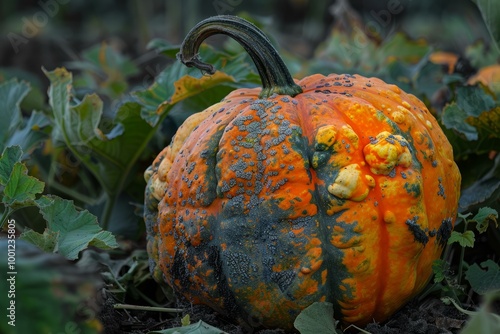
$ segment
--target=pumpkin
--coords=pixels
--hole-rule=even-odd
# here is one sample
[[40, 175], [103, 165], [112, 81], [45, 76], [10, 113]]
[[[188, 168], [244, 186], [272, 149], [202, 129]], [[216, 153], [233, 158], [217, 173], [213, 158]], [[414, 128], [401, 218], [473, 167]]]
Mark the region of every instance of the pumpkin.
[[243, 19], [231, 16], [217, 16], [201, 22], [190, 31], [183, 43], [178, 58], [186, 64], [213, 74], [214, 68], [197, 58], [198, 47], [205, 38], [218, 33], [227, 34], [241, 43], [254, 61], [262, 80], [263, 88], [237, 89], [220, 102], [190, 117], [181, 125], [172, 141], [156, 158], [145, 174], [146, 182], [145, 217], [152, 274], [157, 281], [166, 283], [193, 303], [203, 303], [225, 315], [253, 327], [292, 329], [295, 317], [313, 302], [329, 302], [334, 305], [335, 315], [346, 324], [363, 325], [371, 321], [383, 321], [424, 288], [432, 272], [432, 262], [439, 258], [451, 232], [456, 214], [461, 176], [453, 159], [452, 148], [436, 120], [416, 97], [378, 79], [347, 74], [313, 75], [294, 81], [279, 55], [261, 31]]

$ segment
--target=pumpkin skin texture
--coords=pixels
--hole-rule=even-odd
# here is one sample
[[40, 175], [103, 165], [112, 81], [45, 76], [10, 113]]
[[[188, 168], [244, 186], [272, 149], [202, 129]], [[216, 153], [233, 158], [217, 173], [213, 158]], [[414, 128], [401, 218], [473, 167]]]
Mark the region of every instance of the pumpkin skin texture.
[[371, 321], [383, 321], [423, 289], [432, 273], [432, 262], [439, 258], [452, 230], [459, 198], [460, 176], [450, 145], [435, 119], [420, 100], [376, 78], [366, 78], [358, 75], [316, 74], [295, 82], [303, 91], [293, 97], [276, 93], [260, 99], [261, 88], [235, 90], [219, 103], [187, 119], [168, 146], [159, 154], [145, 174], [147, 181], [145, 210], [151, 271], [157, 282], [165, 282], [194, 303], [202, 303], [251, 326], [291, 329], [297, 314], [314, 302], [332, 302], [337, 316], [345, 323], [362, 326]]

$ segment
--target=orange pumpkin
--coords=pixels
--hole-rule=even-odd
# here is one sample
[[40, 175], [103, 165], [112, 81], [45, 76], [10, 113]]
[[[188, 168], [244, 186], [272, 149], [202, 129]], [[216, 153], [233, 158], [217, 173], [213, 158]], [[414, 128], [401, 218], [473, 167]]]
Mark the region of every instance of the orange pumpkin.
[[420, 99], [378, 79], [346, 74], [313, 75], [294, 82], [280, 57], [268, 40], [256, 27], [238, 17], [218, 16], [199, 23], [185, 39], [178, 58], [187, 64], [214, 73], [213, 68], [196, 58], [197, 50], [203, 39], [217, 33], [227, 34], [240, 42], [250, 54], [262, 78], [263, 88], [235, 90], [219, 103], [187, 119], [177, 132], [170, 145], [161, 152], [147, 171], [146, 208], [145, 217], [152, 274], [157, 281], [167, 283], [194, 303], [204, 303], [224, 314], [253, 326], [292, 328], [295, 317], [313, 302], [327, 301], [334, 304], [335, 314], [346, 323], [362, 325], [374, 320], [383, 321], [424, 288], [432, 272], [432, 262], [439, 258], [451, 232], [457, 211], [460, 177], [450, 145], [437, 122]]

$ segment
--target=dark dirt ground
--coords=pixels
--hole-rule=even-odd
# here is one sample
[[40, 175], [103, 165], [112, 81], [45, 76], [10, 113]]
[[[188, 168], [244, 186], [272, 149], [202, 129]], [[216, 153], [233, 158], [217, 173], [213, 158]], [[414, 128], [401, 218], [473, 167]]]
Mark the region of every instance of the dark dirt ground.
[[[465, 325], [467, 316], [459, 311], [452, 305], [445, 305], [441, 300], [431, 297], [422, 301], [414, 299], [385, 322], [369, 324], [363, 329], [373, 334], [396, 334], [400, 333], [417, 334], [438, 334], [458, 333]], [[109, 295], [104, 302], [100, 314], [100, 319], [105, 328], [104, 332], [108, 334], [126, 333], [131, 334], [145, 334], [151, 331], [181, 326], [181, 318], [186, 314], [173, 315], [159, 315], [155, 313], [142, 311], [119, 310], [113, 309], [114, 299]], [[235, 334], [284, 334], [293, 333], [278, 329], [263, 329], [250, 332], [246, 332], [239, 326], [222, 317], [206, 306], [200, 305], [191, 305], [181, 302], [176, 306], [185, 309], [190, 316], [191, 324], [201, 320], [228, 333]], [[360, 333], [358, 329], [350, 328], [345, 333]]]

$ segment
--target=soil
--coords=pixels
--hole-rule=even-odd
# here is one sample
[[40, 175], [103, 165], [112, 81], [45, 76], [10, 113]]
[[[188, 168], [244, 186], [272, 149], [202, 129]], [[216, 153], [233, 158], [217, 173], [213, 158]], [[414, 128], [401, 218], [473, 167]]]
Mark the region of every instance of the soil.
[[[401, 333], [414, 334], [425, 334], [458, 333], [465, 325], [467, 316], [459, 311], [452, 305], [446, 305], [440, 300], [432, 297], [421, 301], [414, 299], [384, 323], [370, 323], [363, 329], [373, 334], [397, 334]], [[151, 331], [181, 326], [181, 319], [185, 314], [174, 316], [142, 311], [118, 310], [112, 307], [116, 302], [111, 295], [106, 295], [100, 314], [100, 319], [104, 326], [104, 332], [108, 334], [126, 333], [131, 334], [145, 334]], [[292, 333], [279, 329], [265, 329], [249, 331], [233, 323], [206, 306], [202, 305], [191, 305], [184, 301], [180, 301], [176, 307], [187, 309], [192, 324], [201, 320], [228, 333], [235, 334], [285, 334]], [[348, 328], [344, 333], [361, 333], [357, 328]]]

